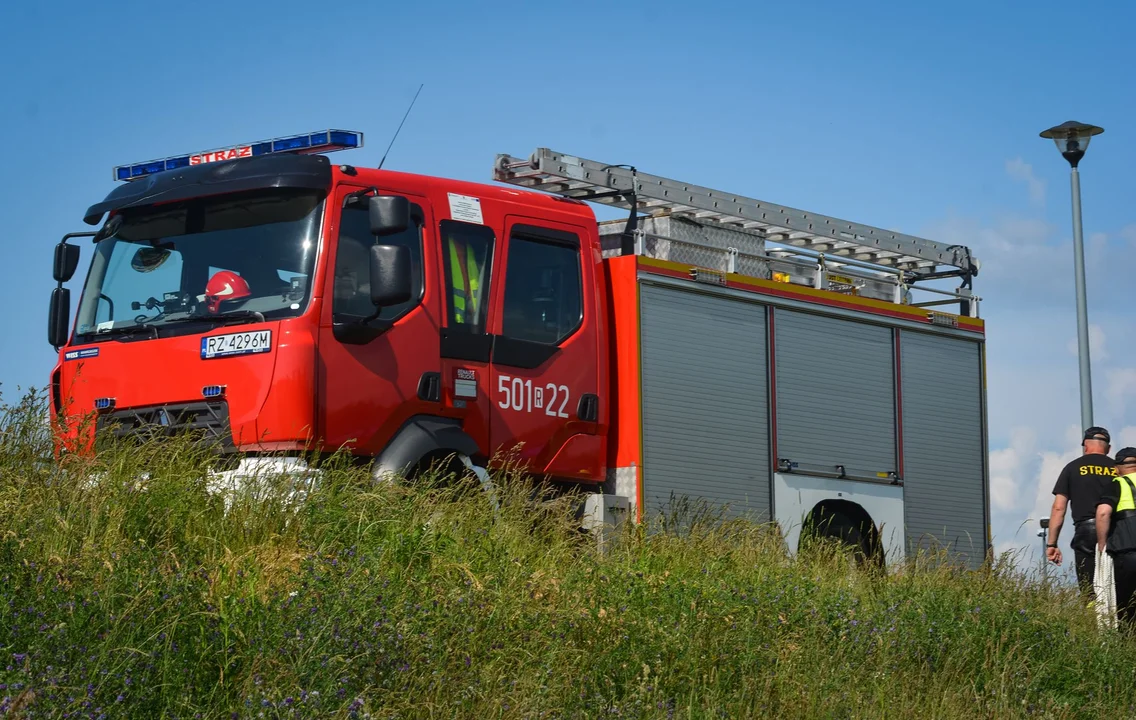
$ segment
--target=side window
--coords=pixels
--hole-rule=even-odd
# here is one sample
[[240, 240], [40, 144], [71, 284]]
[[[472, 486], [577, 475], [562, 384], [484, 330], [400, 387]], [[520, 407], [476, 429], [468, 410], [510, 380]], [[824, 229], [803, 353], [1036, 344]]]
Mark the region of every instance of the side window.
[[343, 208], [335, 262], [332, 312], [335, 317], [365, 318], [374, 314], [375, 308], [370, 299], [369, 249], [376, 243], [407, 246], [410, 250], [412, 279], [411, 284], [412, 292], [410, 301], [382, 309], [379, 319], [390, 321], [402, 316], [421, 301], [423, 286], [422, 251], [422, 213], [419, 207], [412, 204], [410, 227], [402, 233], [376, 239], [370, 232], [369, 214], [365, 206]]
[[486, 226], [447, 220], [440, 222], [441, 247], [447, 293], [448, 326], [454, 329], [459, 327], [473, 333], [484, 332], [489, 295], [489, 287], [494, 236], [492, 230]]
[[515, 230], [509, 241], [502, 320], [504, 337], [552, 345], [558, 344], [572, 334], [580, 325], [582, 318], [582, 276], [579, 244], [575, 236], [558, 232], [555, 236], [563, 236], [564, 242]]

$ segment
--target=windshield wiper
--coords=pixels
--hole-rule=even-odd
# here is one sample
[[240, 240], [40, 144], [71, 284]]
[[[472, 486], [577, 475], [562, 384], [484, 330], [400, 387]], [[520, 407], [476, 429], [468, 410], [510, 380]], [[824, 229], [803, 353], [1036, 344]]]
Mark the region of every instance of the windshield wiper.
[[227, 312], [215, 314], [204, 314], [196, 313], [177, 318], [172, 318], [165, 321], [166, 325], [184, 322], [195, 322], [200, 321], [211, 322], [215, 322], [219, 321], [228, 324], [231, 320], [266, 322], [265, 317], [261, 312], [249, 310], [236, 310]]
[[94, 332], [93, 336], [96, 340], [106, 337], [124, 335], [131, 335], [143, 333], [147, 333], [152, 335], [155, 340], [159, 337], [157, 326], [149, 323], [142, 323], [134, 325], [110, 328]]

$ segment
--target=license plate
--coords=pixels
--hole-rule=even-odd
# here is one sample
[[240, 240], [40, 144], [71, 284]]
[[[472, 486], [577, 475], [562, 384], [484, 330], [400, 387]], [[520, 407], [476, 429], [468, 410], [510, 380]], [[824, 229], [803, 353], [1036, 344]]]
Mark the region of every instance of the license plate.
[[259, 330], [203, 337], [201, 341], [201, 359], [207, 359], [269, 352], [271, 348], [271, 330]]

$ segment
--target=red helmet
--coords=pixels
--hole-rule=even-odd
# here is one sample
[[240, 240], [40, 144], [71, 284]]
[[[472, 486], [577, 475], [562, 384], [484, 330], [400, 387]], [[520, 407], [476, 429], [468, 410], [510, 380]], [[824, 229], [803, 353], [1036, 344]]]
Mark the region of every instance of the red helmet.
[[205, 289], [205, 300], [208, 311], [212, 313], [218, 312], [221, 302], [251, 296], [251, 291], [246, 281], [234, 272], [227, 270], [220, 270], [209, 279]]

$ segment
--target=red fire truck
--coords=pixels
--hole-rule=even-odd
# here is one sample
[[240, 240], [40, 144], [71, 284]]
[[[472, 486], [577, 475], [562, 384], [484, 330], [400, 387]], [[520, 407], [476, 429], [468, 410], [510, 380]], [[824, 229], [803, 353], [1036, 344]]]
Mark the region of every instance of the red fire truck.
[[[971, 285], [979, 265], [968, 249], [796, 209], [540, 148], [528, 157], [496, 156], [491, 185], [330, 162], [327, 152], [361, 148], [362, 133], [326, 130], [114, 168], [115, 188], [83, 216], [96, 231], [66, 235], [56, 248], [48, 337], [60, 356], [51, 376], [53, 418], [71, 428], [60, 442], [74, 451], [92, 438], [74, 430], [81, 415], [117, 434], [194, 431], [242, 469], [265, 454], [306, 456], [346, 449], [380, 475], [406, 474], [444, 457], [457, 457], [483, 475], [507, 456], [537, 476], [593, 490], [596, 517], [624, 508], [637, 520], [694, 501], [779, 524], [794, 549], [803, 523], [823, 517], [891, 562], [926, 546], [947, 546], [969, 564], [981, 563], [990, 548], [983, 323]], [[80, 236], [94, 246], [74, 318], [66, 287], [78, 266]], [[599, 221], [589, 202], [620, 210], [615, 219]]]

